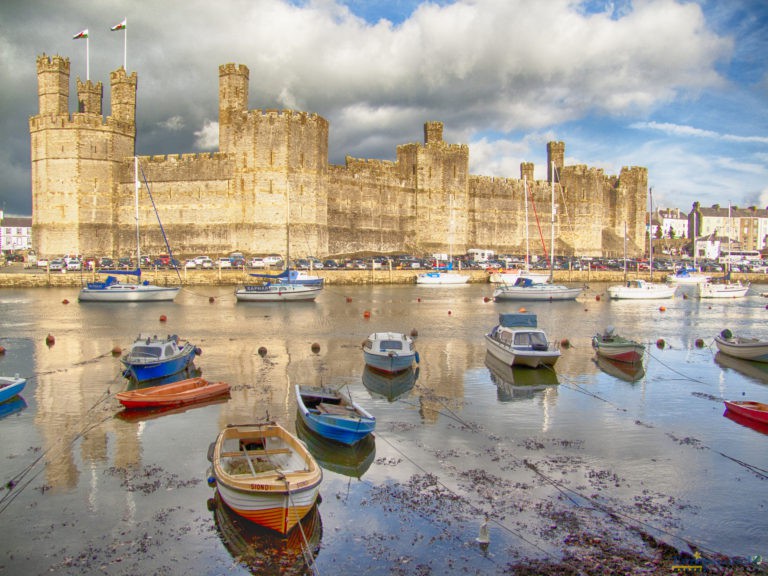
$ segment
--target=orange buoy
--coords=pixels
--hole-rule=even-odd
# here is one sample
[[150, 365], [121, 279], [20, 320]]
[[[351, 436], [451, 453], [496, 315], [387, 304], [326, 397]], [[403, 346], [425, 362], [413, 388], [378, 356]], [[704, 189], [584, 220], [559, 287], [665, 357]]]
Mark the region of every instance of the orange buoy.
[[450, 309], [448, 312], [448, 315], [451, 315], [452, 313], [452, 312]]
[[656, 344], [657, 348], [662, 349], [665, 347], [665, 340], [661, 338], [659, 338], [656, 342]]
[[560, 343], [563, 348], [570, 348], [570, 342], [568, 338], [563, 338]]
[[167, 319], [168, 318], [164, 315], [162, 315], [159, 317], [159, 321], [161, 322], [165, 322]]
[[115, 345], [112, 349], [111, 352], [113, 356], [119, 356], [122, 352], [122, 350], [119, 346]]
[[418, 336], [418, 331], [414, 328], [413, 328], [410, 333], [410, 336], [414, 338]]
[[421, 298], [419, 298], [421, 297], [417, 298], [417, 302], [421, 302]]
[[664, 312], [666, 311], [666, 307], [662, 306], [659, 309], [660, 312]]
[[367, 319], [368, 318], [370, 318], [371, 314], [370, 312], [371, 311], [365, 310], [363, 314], [363, 317]]
[[704, 342], [703, 339], [700, 338], [695, 340], [695, 345], [697, 348], [701, 348], [704, 346]]
[[55, 337], [51, 334], [49, 333], [46, 338], [46, 344], [49, 346], [53, 346], [51, 345], [55, 344]]
[[311, 345], [311, 349], [313, 353], [317, 353], [320, 351], [320, 347], [319, 343], [316, 343], [316, 342]]
[[209, 303], [213, 303], [215, 302], [215, 298], [211, 296], [210, 298], [209, 296]]
[[595, 297], [596, 302], [597, 301], [600, 301], [601, 297], [598, 293]]
[[347, 303], [351, 303], [352, 302], [352, 298], [351, 297], [347, 297], [346, 300]]
[[520, 307], [518, 311], [521, 313], [525, 313], [527, 311], [524, 307]]
[[267, 350], [264, 346], [258, 348], [258, 353], [261, 357], [265, 357], [267, 354]]
[[490, 301], [490, 298], [486, 296], [483, 299], [484, 302], [486, 303]]
[[67, 304], [69, 304], [69, 300], [67, 299], [65, 299], [61, 302], [66, 305]]
[[0, 346], [0, 355], [4, 355], [6, 350], [4, 347]]

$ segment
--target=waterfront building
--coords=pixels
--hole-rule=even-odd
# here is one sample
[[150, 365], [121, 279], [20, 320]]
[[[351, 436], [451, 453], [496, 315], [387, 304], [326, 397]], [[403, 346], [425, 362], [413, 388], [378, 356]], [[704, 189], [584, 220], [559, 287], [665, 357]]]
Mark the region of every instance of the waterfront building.
[[[469, 174], [470, 147], [444, 141], [442, 122], [425, 121], [423, 142], [398, 145], [393, 160], [346, 158], [344, 166], [328, 163], [329, 121], [315, 113], [248, 109], [249, 69], [232, 63], [219, 66], [219, 148], [218, 152], [141, 157], [139, 161], [173, 249], [180, 256], [204, 253], [228, 254], [234, 250], [250, 254], [285, 253], [288, 238], [291, 256], [339, 256], [360, 253], [461, 254], [478, 245], [505, 254], [525, 254], [526, 238], [550, 238], [550, 218], [525, 220], [526, 203], [541, 214], [552, 214], [551, 189], [555, 184], [556, 255], [621, 256], [626, 233], [629, 256], [643, 254], [645, 247], [645, 220], [648, 176], [646, 167], [623, 167], [619, 175], [606, 175], [600, 168], [565, 164], [565, 143], [547, 143], [547, 180], [535, 180], [533, 163], [521, 163], [519, 178]], [[110, 74], [111, 112], [105, 117], [102, 110], [103, 90], [101, 82], [76, 80], [77, 112], [69, 113], [69, 58], [43, 55], [37, 58], [39, 112], [29, 119], [32, 164], [33, 246], [42, 257], [63, 254], [129, 256], [135, 251], [134, 184], [133, 157], [136, 153], [136, 75], [121, 67]], [[142, 254], [158, 254], [167, 251], [144, 188], [140, 210]], [[543, 255], [543, 247], [537, 244], [531, 252]]]
[[736, 206], [723, 206], [716, 204], [710, 207], [702, 207], [699, 202], [695, 202], [688, 216], [689, 228], [697, 237], [722, 237], [724, 247], [730, 239], [732, 247], [738, 246], [742, 250], [758, 251], [765, 250], [768, 239], [768, 209], [753, 206], [746, 208], [740, 208]]
[[6, 215], [0, 209], [0, 249], [3, 253], [21, 251], [30, 249], [32, 244], [32, 217], [26, 216], [20, 216]]

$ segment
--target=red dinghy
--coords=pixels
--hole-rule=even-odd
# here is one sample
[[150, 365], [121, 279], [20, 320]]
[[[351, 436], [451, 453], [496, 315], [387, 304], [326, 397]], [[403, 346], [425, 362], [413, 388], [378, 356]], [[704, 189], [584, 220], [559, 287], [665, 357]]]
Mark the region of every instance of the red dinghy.
[[725, 404], [728, 410], [752, 420], [764, 423], [768, 423], [768, 404], [751, 401], [724, 401]]
[[130, 409], [139, 408], [151, 408], [177, 406], [209, 399], [229, 392], [230, 384], [223, 382], [210, 382], [200, 377], [196, 377], [168, 384], [142, 388], [116, 394], [117, 398], [123, 406]]

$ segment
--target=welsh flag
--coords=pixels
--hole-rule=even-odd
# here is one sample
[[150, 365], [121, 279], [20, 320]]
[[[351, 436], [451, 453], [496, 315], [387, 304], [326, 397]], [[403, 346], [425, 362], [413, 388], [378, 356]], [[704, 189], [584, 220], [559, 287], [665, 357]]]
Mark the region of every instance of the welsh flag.
[[110, 28], [111, 31], [116, 31], [125, 30], [127, 26], [127, 19], [124, 19], [122, 22]]
[[88, 38], [88, 29], [86, 29], [73, 36], [73, 39], [77, 39]]

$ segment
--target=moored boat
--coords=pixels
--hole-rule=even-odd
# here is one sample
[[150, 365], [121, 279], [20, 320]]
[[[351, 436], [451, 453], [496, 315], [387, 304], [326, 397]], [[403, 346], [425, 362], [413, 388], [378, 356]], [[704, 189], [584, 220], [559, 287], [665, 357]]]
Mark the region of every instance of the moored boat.
[[316, 502], [322, 477], [322, 471], [312, 455], [300, 440], [277, 423], [271, 422], [239, 425], [230, 425], [223, 429], [208, 450], [216, 486], [221, 498], [233, 512], [255, 523], [285, 535], [312, 509]]
[[121, 404], [127, 408], [154, 408], [178, 406], [207, 400], [228, 393], [231, 387], [228, 383], [219, 381], [213, 382], [197, 377], [166, 384], [136, 389], [115, 394]]
[[533, 368], [537, 368], [541, 366], [554, 366], [561, 355], [559, 348], [553, 343], [549, 343], [545, 331], [537, 327], [537, 318], [535, 314], [527, 313], [499, 314], [499, 323], [485, 337], [487, 351], [495, 357], [509, 366], [527, 366]]
[[401, 333], [387, 332], [371, 333], [363, 344], [363, 352], [366, 365], [386, 373], [395, 373], [405, 370], [413, 365], [414, 361], [419, 363], [419, 355], [415, 349], [413, 339]]
[[665, 299], [674, 297], [676, 290], [676, 286], [649, 282], [640, 279], [628, 280], [625, 284], [610, 286], [607, 291], [611, 299]]
[[347, 445], [353, 445], [374, 431], [376, 423], [375, 417], [369, 413], [361, 406], [337, 390], [326, 387], [315, 388], [296, 385], [295, 389], [299, 414], [301, 419], [309, 429], [324, 438]]
[[323, 289], [322, 284], [307, 283], [275, 282], [265, 282], [260, 284], [243, 285], [235, 289], [235, 296], [237, 301], [246, 302], [268, 302], [291, 301], [314, 301]]
[[724, 403], [727, 409], [746, 418], [763, 423], [768, 423], [768, 404], [752, 401], [725, 401]]
[[14, 377], [0, 376], [0, 403], [5, 402], [15, 397], [22, 391], [26, 384], [26, 379], [20, 377], [17, 373]]
[[629, 363], [636, 363], [641, 362], [645, 351], [644, 345], [616, 334], [613, 327], [609, 327], [601, 334], [596, 334], [592, 339], [592, 345], [595, 350], [597, 355], [611, 360]]
[[711, 280], [711, 276], [705, 274], [699, 273], [695, 270], [690, 270], [686, 268], [681, 268], [676, 273], [666, 276], [666, 281], [668, 284], [681, 285], [694, 285], [710, 281]]
[[417, 275], [416, 284], [421, 286], [428, 285], [463, 285], [467, 284], [470, 278], [468, 275], [463, 275], [457, 272], [449, 271], [431, 271]]
[[187, 368], [192, 362], [195, 355], [201, 353], [200, 349], [186, 341], [181, 344], [177, 335], [169, 335], [165, 337], [147, 336], [140, 335], [131, 346], [129, 352], [122, 357], [121, 361], [125, 367], [126, 377], [131, 378], [137, 382], [141, 382], [166, 377], [177, 373]]
[[717, 298], [740, 298], [746, 296], [750, 287], [750, 283], [743, 284], [739, 281], [717, 280], [712, 279], [697, 285], [697, 293], [698, 297], [703, 299], [708, 298], [712, 299]]
[[525, 277], [519, 277], [513, 285], [500, 287], [493, 292], [493, 298], [497, 301], [552, 301], [575, 300], [582, 292], [584, 289], [546, 283], [535, 283], [531, 278]]
[[733, 335], [730, 330], [725, 329], [714, 338], [718, 350], [724, 354], [740, 359], [758, 362], [768, 362], [768, 340], [762, 340], [755, 338]]

